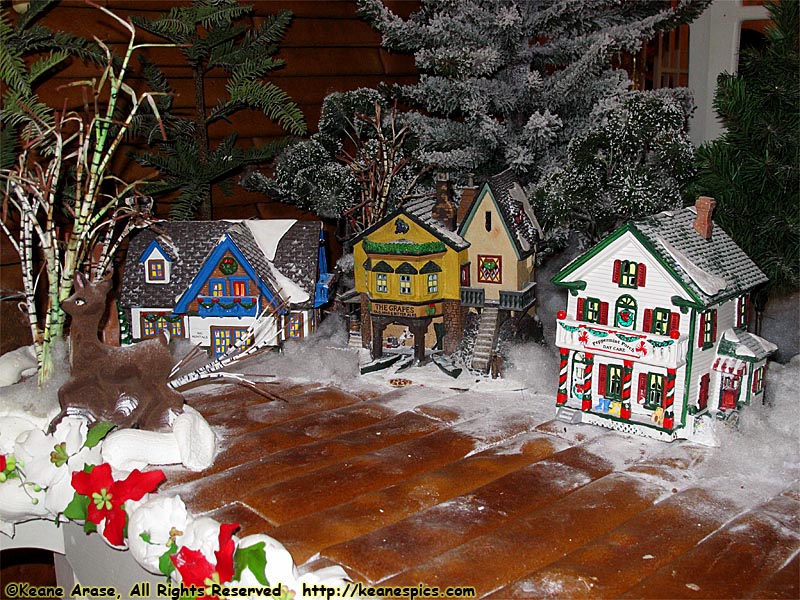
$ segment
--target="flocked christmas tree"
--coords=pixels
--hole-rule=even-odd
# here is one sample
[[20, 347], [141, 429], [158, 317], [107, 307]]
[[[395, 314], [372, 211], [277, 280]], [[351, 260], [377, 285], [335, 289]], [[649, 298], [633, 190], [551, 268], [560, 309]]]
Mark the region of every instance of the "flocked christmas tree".
[[496, 0], [422, 0], [422, 8], [405, 20], [392, 13], [381, 0], [358, 0], [361, 11], [382, 33], [384, 47], [401, 52], [413, 52], [421, 74], [419, 83], [395, 88], [401, 99], [419, 108], [408, 120], [420, 139], [420, 157], [427, 163], [454, 173], [474, 172], [478, 176], [490, 176], [509, 166], [526, 182], [535, 181], [563, 160], [569, 141], [589, 128], [598, 109], [602, 111], [604, 103], [615, 102], [629, 90], [630, 82], [625, 71], [612, 67], [612, 57], [621, 52], [636, 53], [646, 39], [697, 17], [709, 0], [611, 2]]
[[[264, 78], [267, 73], [283, 65], [283, 61], [274, 57], [278, 50], [278, 45], [291, 21], [291, 13], [283, 11], [267, 18], [256, 29], [245, 19], [252, 11], [252, 6], [239, 4], [238, 0], [193, 0], [191, 5], [172, 8], [168, 14], [154, 19], [133, 18], [138, 26], [178, 45], [192, 72], [195, 104], [190, 115], [182, 116], [172, 109], [171, 88], [167, 79], [152, 64], [143, 63], [151, 86], [167, 94], [161, 100], [160, 111], [167, 135], [167, 141], [159, 141], [156, 134], [161, 125], [152, 119], [141, 118], [137, 130], [157, 144], [157, 151], [136, 155], [137, 162], [159, 170], [162, 180], [147, 190], [151, 194], [179, 190], [171, 211], [173, 218], [192, 219], [198, 211], [201, 218], [209, 219], [212, 215], [212, 187], [219, 184], [226, 193], [231, 190], [233, 178], [244, 165], [263, 162], [273, 157], [282, 146], [281, 142], [245, 148], [237, 144], [237, 134], [232, 134], [212, 148], [209, 129], [238, 111], [249, 108], [258, 109], [288, 132], [297, 136], [306, 132], [306, 124], [301, 111], [285, 92]], [[205, 79], [214, 69], [228, 73], [227, 95], [211, 107], [206, 104]]]
[[666, 93], [631, 92], [620, 105], [614, 106], [604, 115], [598, 114], [596, 123], [580, 134], [569, 144], [565, 164], [545, 175], [536, 188], [538, 216], [552, 236], [578, 234], [581, 246], [595, 243], [626, 220], [637, 219], [663, 210], [681, 208], [682, 193], [694, 176], [694, 151], [686, 129], [686, 103], [681, 103], [673, 89]]
[[725, 127], [724, 135], [698, 149], [699, 175], [696, 192], [714, 196], [717, 202], [715, 219], [753, 259], [768, 276], [773, 290], [784, 291], [800, 288], [800, 153], [798, 145], [800, 128], [800, 55], [799, 51], [800, 5], [794, 0], [768, 5], [774, 24], [767, 31], [766, 47], [741, 52], [738, 76], [724, 73], [719, 76], [714, 106]]
[[244, 183], [245, 188], [265, 193], [272, 199], [294, 204], [324, 217], [338, 219], [340, 224], [339, 234], [343, 242], [370, 226], [414, 194], [420, 177], [426, 170], [413, 159], [414, 141], [408, 128], [397, 125], [397, 110], [375, 90], [363, 88], [352, 91], [334, 93], [324, 98], [318, 132], [284, 150], [277, 160], [272, 177], [259, 173], [252, 174]]

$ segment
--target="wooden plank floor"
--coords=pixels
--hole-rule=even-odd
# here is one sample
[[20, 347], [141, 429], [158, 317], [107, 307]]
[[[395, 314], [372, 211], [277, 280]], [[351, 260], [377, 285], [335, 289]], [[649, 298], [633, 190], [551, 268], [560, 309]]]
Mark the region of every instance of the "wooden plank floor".
[[350, 392], [321, 384], [263, 384], [272, 401], [235, 386], [188, 393], [187, 399], [219, 432], [223, 446], [213, 466], [201, 474], [169, 469], [164, 493], [179, 493], [193, 513], [240, 524], [240, 535], [265, 532], [285, 544], [298, 564], [309, 568], [339, 563], [356, 581], [371, 585], [474, 586], [480, 598], [800, 598], [800, 483], [793, 481], [768, 499], [749, 505], [723, 495], [692, 473], [716, 450], [680, 442], [666, 444], [601, 429], [536, 418], [529, 394], [504, 392], [502, 400], [492, 394], [416, 387], [395, 391], [372, 389]]

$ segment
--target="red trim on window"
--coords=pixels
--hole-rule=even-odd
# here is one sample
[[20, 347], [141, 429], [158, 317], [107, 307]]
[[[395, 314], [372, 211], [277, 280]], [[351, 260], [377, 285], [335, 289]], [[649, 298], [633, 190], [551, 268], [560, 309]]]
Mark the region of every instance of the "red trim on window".
[[653, 309], [645, 309], [644, 314], [643, 330], [646, 332], [652, 332], [652, 319]]
[[576, 319], [580, 321], [584, 321], [584, 306], [585, 298], [580, 297], [577, 301], [577, 310]]
[[606, 325], [608, 324], [609, 302], [600, 302], [600, 323]]
[[613, 265], [612, 282], [615, 283], [619, 283], [620, 279], [621, 265], [621, 260], [615, 260]]
[[705, 320], [706, 316], [704, 312], [700, 314], [700, 319], [699, 323], [697, 344], [699, 348], [702, 348], [704, 344], [705, 328]]
[[637, 270], [637, 287], [644, 287], [646, 282], [646, 265], [643, 263], [639, 263]]
[[669, 317], [669, 327], [670, 331], [674, 330], [678, 330], [680, 326], [680, 315], [678, 312], [672, 311]]
[[712, 341], [716, 342], [717, 338], [717, 311], [713, 310], [711, 314], [712, 320]]
[[637, 399], [637, 404], [644, 404], [645, 399], [646, 395], [646, 387], [647, 373], [640, 373], [638, 378]]
[[605, 396], [606, 392], [607, 366], [606, 364], [601, 364], [598, 369], [598, 396]]

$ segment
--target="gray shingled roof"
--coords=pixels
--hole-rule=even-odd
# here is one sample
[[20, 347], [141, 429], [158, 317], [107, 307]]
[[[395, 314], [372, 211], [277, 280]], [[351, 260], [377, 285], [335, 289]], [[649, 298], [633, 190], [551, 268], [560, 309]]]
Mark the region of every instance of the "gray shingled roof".
[[[173, 306], [190, 285], [211, 251], [217, 246], [223, 235], [227, 233], [260, 277], [273, 292], [277, 292], [278, 286], [269, 263], [244, 222], [216, 221], [201, 221], [183, 222], [176, 221], [158, 223], [140, 232], [131, 239], [125, 263], [125, 271], [120, 298], [123, 307], [138, 306], [155, 308]], [[283, 236], [276, 250], [274, 265], [281, 273], [293, 281], [309, 294], [309, 301], [294, 307], [301, 308], [313, 305], [317, 274], [320, 224], [315, 221], [297, 221]], [[146, 284], [144, 266], [140, 261], [141, 255], [155, 238], [172, 261], [171, 275], [169, 284]]]
[[[685, 285], [690, 289], [707, 305], [722, 299], [741, 294], [768, 281], [767, 277], [733, 240], [718, 225], [714, 226], [711, 238], [707, 240], [694, 229], [696, 214], [695, 206], [680, 210], [663, 212], [630, 224], [647, 239], [663, 261], [673, 267]], [[663, 244], [662, 240], [689, 260], [700, 272], [688, 272]], [[707, 275], [724, 281], [723, 287], [714, 293], [703, 289], [704, 285], [700, 280]]]
[[537, 226], [532, 219], [533, 212], [524, 195], [516, 198], [513, 190], [517, 181], [511, 169], [508, 169], [490, 178], [487, 182], [498, 205], [506, 224], [510, 231], [512, 240], [516, 247], [518, 254], [522, 257], [527, 256], [534, 252], [539, 239], [539, 234], [537, 230]]
[[469, 247], [469, 243], [456, 232], [448, 229], [438, 220], [432, 217], [432, 211], [437, 199], [433, 196], [410, 199], [404, 205], [366, 229], [362, 231], [351, 240], [354, 243], [366, 237], [371, 233], [399, 216], [404, 214], [416, 221], [433, 235], [443, 242], [457, 250], [462, 250]]
[[[127, 252], [120, 298], [120, 304], [125, 307], [136, 306], [153, 308], [174, 306], [178, 299], [189, 286], [208, 255], [231, 226], [231, 222], [219, 221], [167, 221], [157, 223], [139, 232], [131, 238]], [[172, 262], [170, 282], [166, 284], [146, 284], [145, 279], [145, 265], [139, 261], [142, 254], [156, 237]]]

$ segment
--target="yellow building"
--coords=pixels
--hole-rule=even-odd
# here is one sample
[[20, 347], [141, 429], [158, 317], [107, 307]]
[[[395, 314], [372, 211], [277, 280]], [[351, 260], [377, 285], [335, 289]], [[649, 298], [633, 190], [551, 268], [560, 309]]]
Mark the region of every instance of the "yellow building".
[[523, 191], [509, 170], [489, 179], [481, 188], [467, 186], [462, 192], [459, 207], [455, 206], [449, 180], [437, 177], [435, 197], [411, 201], [355, 238], [354, 253], [355, 285], [361, 301], [361, 337], [363, 347], [371, 348], [373, 358], [381, 357], [385, 330], [390, 324], [405, 325], [414, 336], [416, 359], [423, 361], [425, 332], [433, 324], [438, 346], [447, 354], [452, 354], [461, 342], [465, 314], [471, 310], [481, 313], [477, 336], [472, 353], [472, 369], [486, 371], [495, 355], [497, 335], [500, 326], [506, 319], [524, 314], [535, 304], [534, 271], [535, 253], [541, 231]]
[[437, 197], [414, 200], [359, 235], [354, 243], [355, 283], [361, 299], [361, 333], [364, 346], [371, 346], [373, 359], [382, 355], [383, 330], [391, 323], [407, 326], [415, 339], [415, 356], [418, 361], [424, 360], [425, 333], [433, 323], [445, 354], [451, 354], [458, 347], [463, 329], [460, 299], [460, 275], [468, 260], [467, 249], [469, 244], [454, 231], [456, 208], [451, 199], [447, 182], [437, 182]]

